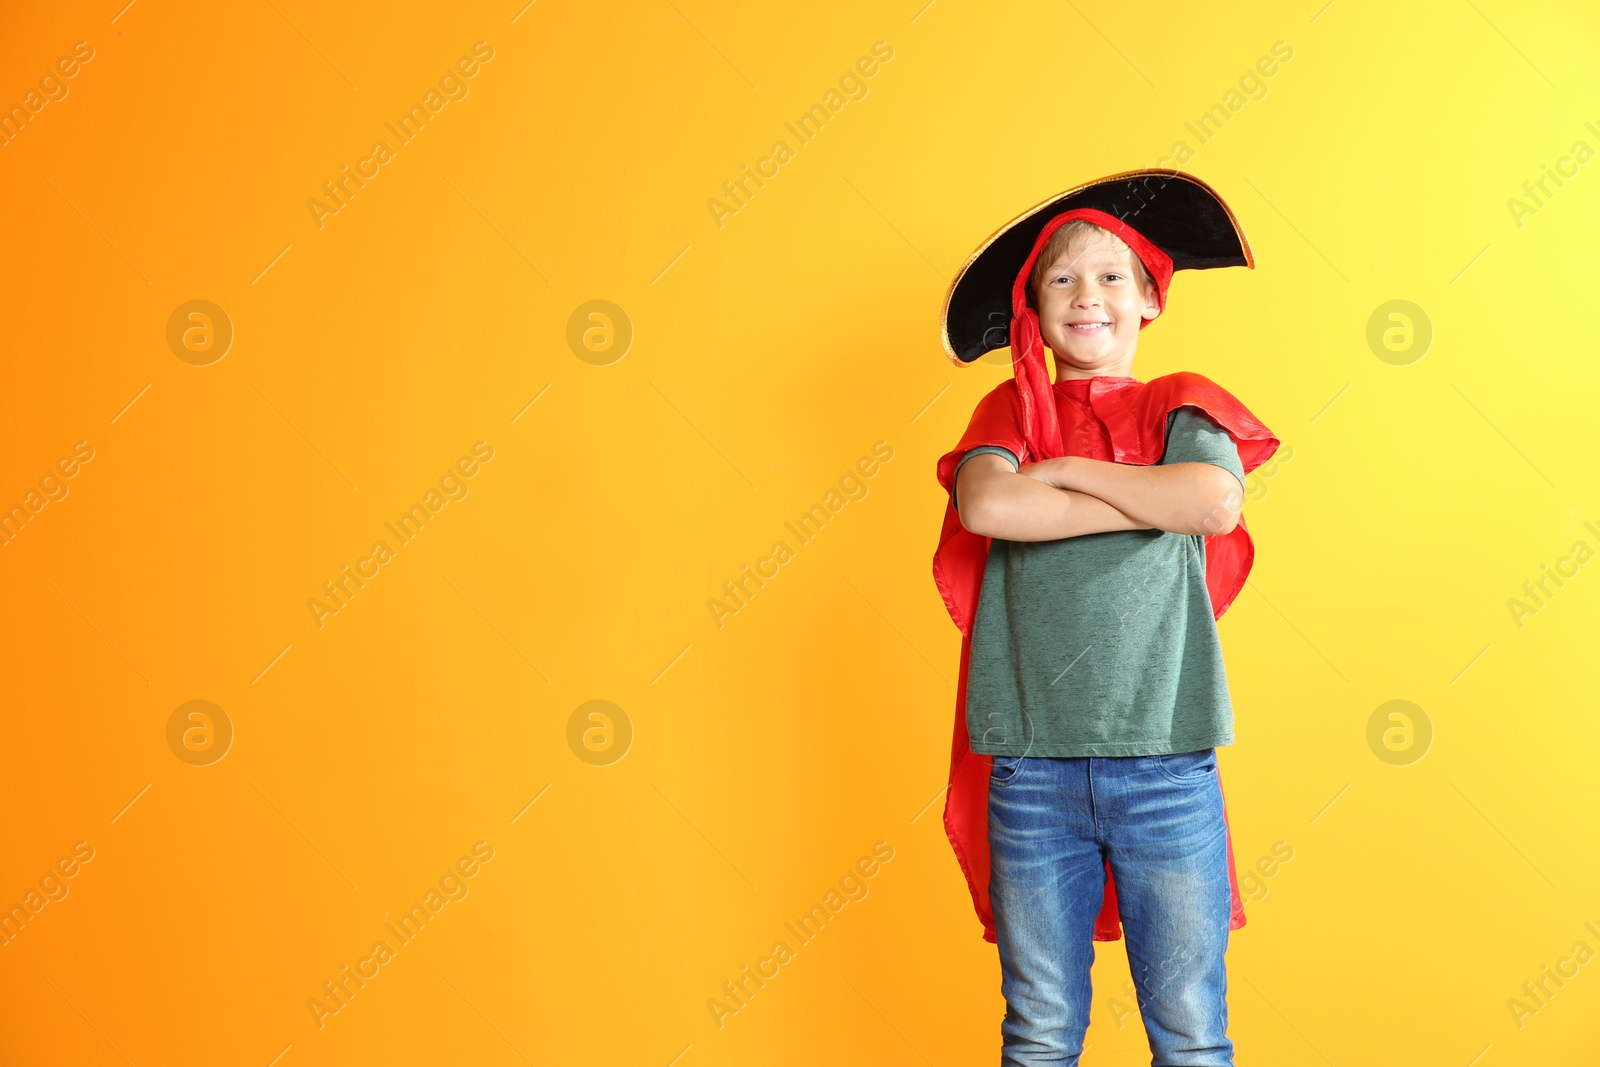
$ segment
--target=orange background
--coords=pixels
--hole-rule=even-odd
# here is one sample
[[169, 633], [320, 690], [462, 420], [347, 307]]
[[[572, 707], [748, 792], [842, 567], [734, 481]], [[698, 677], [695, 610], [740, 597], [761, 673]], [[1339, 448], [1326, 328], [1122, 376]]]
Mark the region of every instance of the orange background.
[[[21, 904], [78, 841], [93, 852], [0, 950], [0, 1060], [19, 1064], [678, 1063], [977, 1063], [997, 1055], [1000, 975], [940, 825], [959, 642], [928, 573], [944, 501], [932, 471], [1005, 361], [954, 368], [939, 348], [937, 319], [950, 276], [1001, 222], [1072, 184], [1193, 151], [1181, 165], [1227, 198], [1255, 249], [1258, 269], [1180, 273], [1162, 322], [1142, 335], [1136, 374], [1198, 370], [1233, 392], [1292, 449], [1245, 506], [1258, 555], [1250, 583], [1221, 622], [1239, 741], [1221, 753], [1240, 871], [1262, 861], [1229, 953], [1231, 1032], [1245, 1064], [1591, 1063], [1600, 1040], [1600, 978], [1591, 959], [1519, 1024], [1508, 1002], [1582, 944], [1600, 951], [1594, 791], [1597, 579], [1588, 560], [1520, 626], [1507, 603], [1600, 526], [1593, 440], [1596, 335], [1589, 307], [1600, 178], [1573, 142], [1600, 149], [1596, 13], [1586, 4], [1229, 4], [1185, 11], [1111, 5], [643, 4], [219, 5], [112, 2], [8, 7], [0, 21], [0, 103], [19, 103], [79, 40], [94, 54], [0, 151], [6, 317], [0, 506], [19, 505], [81, 440], [94, 454], [0, 551], [6, 730], [0, 906]], [[481, 440], [494, 451], [420, 533], [320, 628], [308, 605]], [[494, 54], [339, 211], [318, 221], [308, 205], [481, 40]], [[1147, 1063], [1121, 942], [1099, 945], [1087, 1064]], [[480, 842], [493, 853], [336, 1014], [307, 1007]], [[168, 318], [193, 299], [220, 306], [235, 334], [224, 357], [197, 367], [167, 345]], [[220, 707], [235, 736], [220, 761], [192, 766], [167, 741], [174, 710], [195, 699]], [[1410, 300], [1432, 326], [1431, 346], [1390, 362], [1366, 341], [1375, 309]], [[1368, 744], [1368, 720], [1389, 700], [1411, 701], [1433, 740], [1412, 763]], [[808, 545], [785, 532], [881, 442], [892, 453]], [[808, 144], [785, 131], [879, 43], [893, 51]], [[618, 306], [633, 334], [625, 353], [568, 346], [569, 319], [595, 299]], [[794, 556], [720, 627], [707, 603], [783, 538]], [[719, 1023], [707, 1004], [783, 939], [794, 954], [745, 1006]], [[784, 139], [793, 155], [731, 216], [707, 204]], [[860, 892], [803, 946], [785, 928], [842, 882]], [[1524, 213], [1507, 202], [1559, 164], [1569, 175]], [[1224, 103], [1278, 41], [1290, 60]], [[1227, 121], [1202, 144], [1186, 126], [1220, 103]], [[592, 700], [610, 701], [609, 734], [581, 735]]]

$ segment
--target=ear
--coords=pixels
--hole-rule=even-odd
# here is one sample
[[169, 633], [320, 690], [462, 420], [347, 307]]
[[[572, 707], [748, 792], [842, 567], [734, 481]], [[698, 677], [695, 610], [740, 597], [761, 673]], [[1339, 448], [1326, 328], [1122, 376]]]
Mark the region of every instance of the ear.
[[1143, 318], [1147, 320], [1154, 320], [1160, 315], [1161, 309], [1157, 303], [1155, 287], [1152, 283], [1145, 295], [1145, 305], [1141, 313]]

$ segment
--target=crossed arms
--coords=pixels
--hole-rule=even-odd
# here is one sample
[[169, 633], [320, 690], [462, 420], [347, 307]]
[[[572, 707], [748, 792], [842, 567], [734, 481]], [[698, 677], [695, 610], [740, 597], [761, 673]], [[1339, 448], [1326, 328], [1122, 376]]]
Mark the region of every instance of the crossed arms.
[[1069, 456], [1029, 463], [1017, 471], [1000, 455], [984, 452], [961, 465], [956, 484], [958, 512], [965, 528], [980, 535], [1015, 541], [1043, 541], [1116, 530], [1158, 529], [1181, 534], [1220, 535], [1233, 531], [1243, 502], [1242, 486], [1228, 470], [1210, 463], [1194, 462], [1144, 466]]

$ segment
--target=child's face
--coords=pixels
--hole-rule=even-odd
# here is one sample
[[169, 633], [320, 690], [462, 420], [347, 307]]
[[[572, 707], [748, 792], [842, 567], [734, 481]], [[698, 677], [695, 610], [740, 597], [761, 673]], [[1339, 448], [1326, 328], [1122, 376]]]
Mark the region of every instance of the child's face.
[[1130, 249], [1116, 247], [1103, 235], [1096, 234], [1071, 246], [1045, 273], [1037, 295], [1041, 336], [1056, 356], [1058, 379], [1064, 374], [1081, 377], [1102, 374], [1129, 375], [1142, 319], [1154, 319], [1159, 312], [1153, 288], [1142, 293]]

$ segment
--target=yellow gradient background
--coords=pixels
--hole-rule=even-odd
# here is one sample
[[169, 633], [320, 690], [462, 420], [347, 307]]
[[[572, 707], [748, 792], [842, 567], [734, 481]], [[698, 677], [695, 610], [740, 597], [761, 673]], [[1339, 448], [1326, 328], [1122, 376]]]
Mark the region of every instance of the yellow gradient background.
[[[997, 225], [1067, 186], [1190, 151], [1182, 165], [1229, 201], [1256, 252], [1257, 269], [1181, 273], [1136, 358], [1140, 378], [1194, 369], [1234, 392], [1291, 449], [1245, 508], [1258, 553], [1249, 583], [1221, 622], [1239, 741], [1220, 753], [1241, 872], [1287, 847], [1293, 858], [1254, 880], [1229, 956], [1231, 1033], [1246, 1064], [1592, 1064], [1600, 1040], [1600, 886], [1595, 797], [1600, 478], [1595, 474], [1597, 161], [1580, 164], [1519, 218], [1507, 204], [1583, 142], [1600, 151], [1600, 18], [1589, 3], [1266, 4], [715, 3], [204, 4], [9, 4], [0, 20], [0, 105], [17, 105], [79, 40], [94, 54], [0, 151], [5, 321], [0, 506], [19, 507], [80, 440], [94, 454], [0, 551], [5, 742], [0, 907], [20, 906], [79, 841], [94, 854], [0, 949], [0, 1059], [7, 1064], [936, 1064], [995, 1062], [1003, 1007], [998, 971], [940, 823], [960, 643], [928, 572], [944, 504], [933, 468], [1007, 364], [952, 367], [937, 340], [947, 280]], [[336, 1014], [308, 1007], [479, 842], [494, 855]], [[1099, 945], [1087, 1065], [1148, 1063], [1121, 941]], [[168, 317], [192, 299], [222, 307], [235, 333], [224, 359], [195, 367], [167, 346]], [[235, 734], [222, 760], [195, 767], [168, 747], [168, 719], [193, 699], [221, 707]], [[634, 335], [623, 359], [581, 360], [566, 340], [573, 311], [595, 299], [621, 307]], [[1420, 307], [1433, 333], [1423, 358], [1392, 364], [1368, 347], [1368, 319], [1393, 299]], [[1389, 700], [1411, 701], [1433, 733], [1425, 757], [1397, 765], [1368, 744], [1368, 719]], [[409, 545], [386, 530], [481, 440], [494, 454]], [[481, 40], [494, 54], [403, 147], [385, 130]], [[880, 842], [893, 854], [809, 944], [786, 930]], [[879, 41], [893, 54], [807, 144], [786, 131]], [[597, 766], [568, 723], [592, 700], [610, 701], [633, 736], [623, 759]], [[808, 545], [786, 531], [881, 442], [891, 456]], [[382, 539], [398, 550], [344, 608], [318, 623], [306, 604]], [[381, 139], [395, 156], [321, 226], [307, 203]], [[720, 626], [707, 604], [782, 539], [794, 558]], [[707, 1004], [782, 939], [794, 958], [721, 1025]], [[1205, 143], [1186, 126], [1223, 101], [1278, 41], [1293, 52]], [[706, 203], [784, 139], [793, 156], [738, 212], [719, 218]], [[1508, 604], [1583, 541], [1577, 572], [1519, 623]], [[1523, 988], [1565, 961], [1570, 978], [1533, 1002]]]

